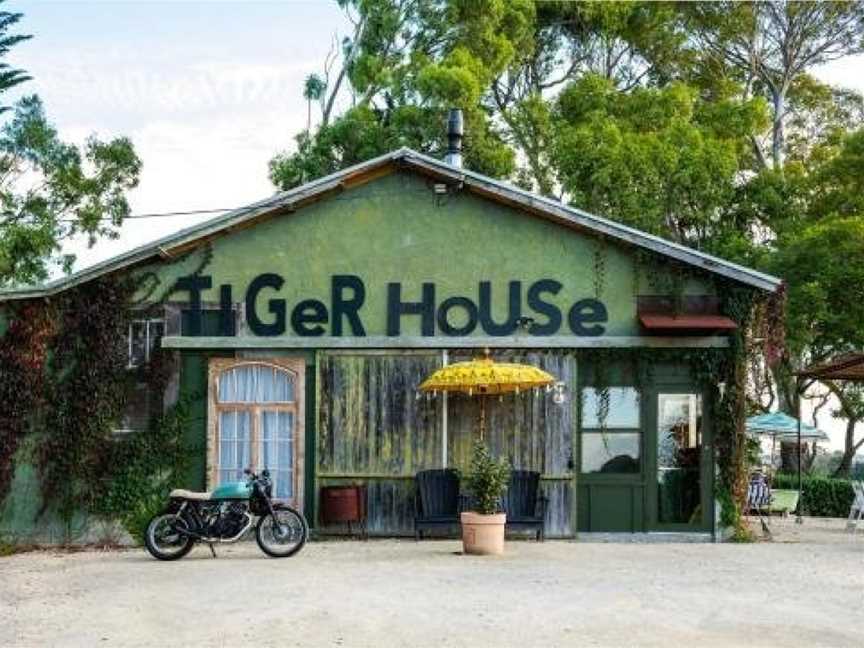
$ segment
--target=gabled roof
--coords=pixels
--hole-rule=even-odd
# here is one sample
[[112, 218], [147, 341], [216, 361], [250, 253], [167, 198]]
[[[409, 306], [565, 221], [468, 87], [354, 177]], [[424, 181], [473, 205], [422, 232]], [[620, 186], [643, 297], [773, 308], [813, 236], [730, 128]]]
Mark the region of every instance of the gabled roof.
[[684, 263], [766, 291], [774, 291], [782, 283], [780, 279], [626, 226], [518, 188], [508, 183], [465, 169], [456, 167], [408, 148], [402, 148], [364, 162], [198, 224], [41, 286], [16, 289], [0, 292], [0, 301], [44, 297], [111, 272], [161, 258], [172, 258], [209, 238], [247, 227], [262, 219], [295, 211], [304, 205], [328, 195], [369, 181], [394, 169], [406, 168], [521, 209], [533, 215], [585, 232], [603, 235], [613, 240], [660, 254]]

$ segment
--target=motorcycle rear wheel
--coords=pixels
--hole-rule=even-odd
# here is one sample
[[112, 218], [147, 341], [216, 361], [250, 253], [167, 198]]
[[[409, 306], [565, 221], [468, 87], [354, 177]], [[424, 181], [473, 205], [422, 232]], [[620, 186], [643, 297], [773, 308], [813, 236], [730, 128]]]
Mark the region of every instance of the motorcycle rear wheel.
[[277, 517], [275, 521], [269, 513], [259, 519], [256, 529], [256, 540], [261, 550], [270, 557], [280, 558], [293, 556], [302, 549], [308, 538], [308, 525], [303, 515], [294, 509], [286, 505], [274, 505], [274, 511]]
[[144, 535], [145, 546], [150, 554], [160, 560], [167, 561], [178, 560], [190, 552], [194, 545], [193, 539], [175, 531], [177, 525], [187, 526], [185, 521], [174, 513], [169, 511], [163, 511], [152, 518], [146, 528]]

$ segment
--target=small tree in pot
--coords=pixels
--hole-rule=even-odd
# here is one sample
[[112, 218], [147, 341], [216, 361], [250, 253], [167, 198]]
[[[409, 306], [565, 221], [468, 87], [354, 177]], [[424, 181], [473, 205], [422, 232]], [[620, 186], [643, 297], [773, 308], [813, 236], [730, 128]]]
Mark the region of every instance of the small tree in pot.
[[470, 472], [467, 479], [468, 486], [473, 497], [473, 511], [461, 513], [463, 536], [463, 547], [465, 554], [498, 555], [503, 553], [506, 514], [500, 511], [500, 500], [507, 488], [510, 475], [510, 467], [503, 461], [493, 459], [488, 448], [482, 440], [477, 440], [474, 445]]

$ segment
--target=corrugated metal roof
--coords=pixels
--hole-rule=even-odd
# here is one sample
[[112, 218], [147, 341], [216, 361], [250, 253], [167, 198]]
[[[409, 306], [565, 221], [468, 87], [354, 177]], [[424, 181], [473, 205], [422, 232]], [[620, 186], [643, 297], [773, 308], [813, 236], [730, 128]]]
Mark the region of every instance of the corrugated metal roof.
[[352, 179], [384, 166], [397, 164], [401, 167], [452, 181], [488, 198], [523, 208], [532, 215], [550, 220], [575, 229], [597, 233], [626, 244], [640, 247], [702, 269], [766, 291], [774, 291], [781, 283], [780, 279], [629, 227], [523, 190], [510, 184], [466, 169], [455, 167], [407, 148], [394, 151], [222, 215], [134, 249], [70, 275], [40, 286], [0, 291], [0, 301], [44, 297], [105, 274], [157, 258], [171, 256], [171, 250], [190, 245], [199, 240], [280, 211], [294, 211], [307, 201], [345, 187]]

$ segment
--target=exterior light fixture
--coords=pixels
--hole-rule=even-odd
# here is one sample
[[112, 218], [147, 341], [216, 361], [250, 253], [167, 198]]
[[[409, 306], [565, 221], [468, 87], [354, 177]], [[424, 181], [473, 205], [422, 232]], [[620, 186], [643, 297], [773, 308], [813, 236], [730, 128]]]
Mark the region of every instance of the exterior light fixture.
[[448, 192], [448, 186], [444, 183], [435, 183], [433, 186], [434, 193], [438, 195], [446, 195]]
[[520, 332], [529, 333], [535, 322], [534, 318], [528, 317], [523, 316], [516, 319], [515, 323], [517, 328]]
[[554, 384], [553, 390], [553, 394], [552, 399], [555, 404], [559, 405], [563, 405], [567, 400], [565, 390], [565, 383], [560, 381], [559, 381]]

